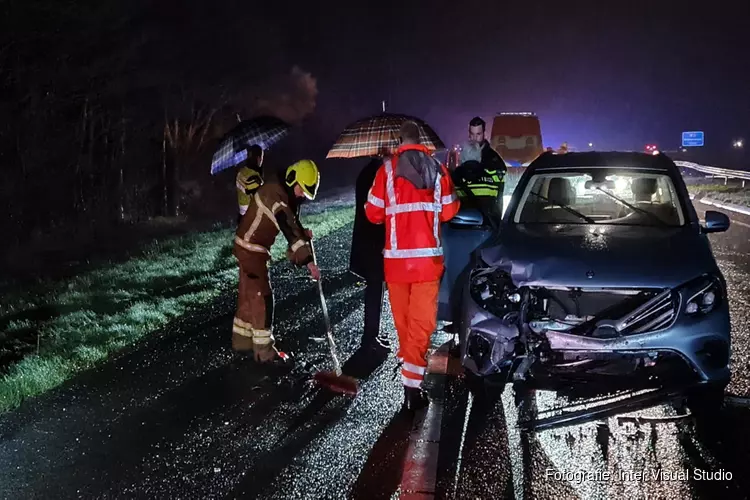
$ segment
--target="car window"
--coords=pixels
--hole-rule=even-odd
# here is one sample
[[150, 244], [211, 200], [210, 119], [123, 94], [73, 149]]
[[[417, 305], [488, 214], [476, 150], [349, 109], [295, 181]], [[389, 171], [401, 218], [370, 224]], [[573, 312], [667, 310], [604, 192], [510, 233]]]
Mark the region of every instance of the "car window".
[[681, 226], [685, 224], [685, 218], [677, 191], [670, 177], [659, 173], [628, 170], [590, 168], [556, 173], [540, 173], [532, 176], [527, 183], [513, 217], [514, 223], [571, 224], [585, 224], [589, 223], [652, 226]]

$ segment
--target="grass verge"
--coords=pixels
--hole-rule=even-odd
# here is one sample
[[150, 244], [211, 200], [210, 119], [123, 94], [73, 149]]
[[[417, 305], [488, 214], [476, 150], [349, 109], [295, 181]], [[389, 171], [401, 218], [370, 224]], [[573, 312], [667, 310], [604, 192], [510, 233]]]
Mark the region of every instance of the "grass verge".
[[[15, 408], [25, 399], [45, 392], [61, 384], [79, 372], [96, 366], [112, 353], [132, 344], [178, 317], [205, 304], [237, 285], [237, 270], [232, 251], [232, 229], [220, 229], [157, 241], [146, 248], [142, 256], [104, 268], [93, 270], [65, 281], [44, 284], [5, 295], [0, 304], [0, 366], [3, 370], [0, 380], [0, 413]], [[314, 232], [316, 239], [325, 237], [353, 221], [354, 211], [348, 206], [302, 217], [304, 224]], [[272, 250], [273, 261], [285, 258], [286, 242], [280, 235]]]
[[689, 192], [697, 197], [706, 197], [719, 202], [727, 203], [750, 207], [750, 187], [746, 187], [717, 184], [695, 184], [693, 185], [688, 185]]

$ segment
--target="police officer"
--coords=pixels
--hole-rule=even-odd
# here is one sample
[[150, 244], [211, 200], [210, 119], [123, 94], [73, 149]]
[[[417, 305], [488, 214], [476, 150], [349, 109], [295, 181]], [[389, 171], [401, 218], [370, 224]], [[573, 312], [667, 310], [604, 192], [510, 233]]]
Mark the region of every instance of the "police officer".
[[[460, 164], [451, 175], [463, 207], [468, 207], [479, 209], [485, 218], [491, 219], [486, 224], [494, 228], [502, 217], [503, 209], [504, 177], [507, 171], [507, 167], [501, 157], [490, 145], [485, 137], [485, 121], [479, 117], [474, 117], [469, 124], [469, 141], [464, 146], [460, 154]], [[453, 322], [445, 326], [443, 330], [448, 333], [457, 333], [457, 323]], [[458, 354], [457, 344], [452, 351], [453, 356]], [[458, 315], [458, 310], [453, 312]]]
[[507, 167], [501, 157], [490, 145], [485, 136], [486, 122], [479, 117], [474, 117], [469, 124], [469, 141], [461, 155], [462, 162], [456, 170], [453, 176], [459, 197], [469, 205], [478, 204], [485, 214], [497, 220], [502, 217], [503, 207], [504, 177], [507, 171]]

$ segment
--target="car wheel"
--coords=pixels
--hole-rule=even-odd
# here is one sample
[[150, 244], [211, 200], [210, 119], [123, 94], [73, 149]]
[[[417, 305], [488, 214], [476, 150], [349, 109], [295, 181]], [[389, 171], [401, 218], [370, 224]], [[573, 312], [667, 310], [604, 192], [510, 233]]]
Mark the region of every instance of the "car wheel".
[[464, 371], [464, 377], [467, 387], [472, 394], [475, 400], [482, 403], [497, 401], [503, 393], [507, 380], [508, 373], [506, 369], [500, 373], [487, 376], [480, 376], [466, 369]]
[[714, 386], [698, 387], [688, 392], [687, 399], [687, 405], [695, 419], [697, 426], [707, 421], [711, 421], [715, 419], [723, 406], [725, 385], [719, 386]]

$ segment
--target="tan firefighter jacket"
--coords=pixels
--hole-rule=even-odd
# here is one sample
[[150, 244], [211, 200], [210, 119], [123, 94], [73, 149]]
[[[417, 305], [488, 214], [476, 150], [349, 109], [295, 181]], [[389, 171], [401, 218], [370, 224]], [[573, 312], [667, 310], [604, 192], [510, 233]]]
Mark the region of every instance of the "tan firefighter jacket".
[[233, 253], [240, 261], [246, 257], [262, 255], [270, 259], [270, 250], [279, 232], [283, 233], [288, 243], [287, 258], [296, 265], [305, 265], [313, 261], [312, 250], [307, 236], [298, 219], [298, 211], [294, 208], [297, 204], [291, 205], [297, 200], [290, 200], [290, 195], [283, 186], [275, 182], [270, 182], [262, 185], [251, 197], [247, 211], [241, 220], [235, 236]]

